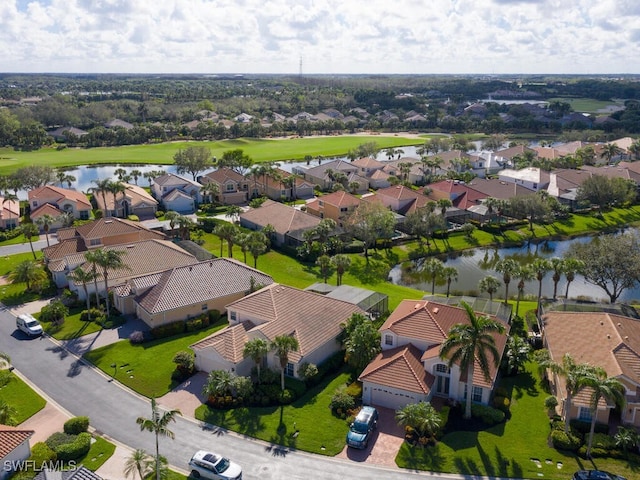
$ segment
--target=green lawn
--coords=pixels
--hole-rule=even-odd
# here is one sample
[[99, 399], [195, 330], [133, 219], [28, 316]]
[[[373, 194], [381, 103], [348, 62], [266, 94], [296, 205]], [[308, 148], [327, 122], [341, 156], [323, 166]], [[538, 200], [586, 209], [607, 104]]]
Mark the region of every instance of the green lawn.
[[625, 106], [619, 102], [597, 100], [590, 98], [565, 98], [560, 97], [548, 99], [549, 102], [558, 101], [570, 104], [574, 111], [586, 113], [598, 113], [598, 110], [604, 109], [610, 106]]
[[[217, 410], [202, 404], [196, 411], [196, 418], [209, 424], [289, 448], [331, 456], [338, 454], [344, 447], [348, 427], [347, 422], [332, 415], [329, 406], [332, 395], [339, 386], [346, 385], [350, 377], [348, 373], [342, 373], [332, 379], [327, 379], [290, 405], [258, 408], [242, 408], [226, 410]], [[292, 436], [296, 429], [300, 431], [296, 438]]]
[[101, 437], [94, 437], [95, 441], [91, 445], [89, 452], [83, 457], [77, 460], [77, 464], [82, 464], [88, 469], [95, 472], [99, 468], [112, 456], [116, 448], [115, 444], [112, 443]]
[[33, 152], [21, 152], [8, 148], [0, 148], [0, 175], [9, 174], [21, 167], [32, 165], [48, 165], [55, 168], [86, 165], [109, 164], [174, 164], [173, 157], [176, 152], [189, 146], [203, 145], [209, 148], [215, 157], [221, 157], [225, 151], [240, 148], [256, 162], [267, 162], [293, 160], [302, 160], [307, 154], [316, 157], [320, 155], [325, 157], [343, 155], [349, 150], [368, 142], [376, 142], [380, 148], [397, 147], [408, 145], [419, 145], [425, 142], [428, 136], [418, 139], [387, 134], [366, 136], [352, 135], [282, 139], [240, 139], [204, 142], [171, 142], [158, 144], [92, 148], [88, 149], [78, 148], [67, 148], [59, 151], [52, 147], [47, 147]]
[[46, 333], [58, 340], [67, 340], [90, 334], [102, 330], [101, 326], [93, 322], [80, 321], [81, 312], [85, 309], [85, 306], [70, 309], [70, 313], [65, 319], [64, 323], [60, 326], [55, 326], [51, 323], [43, 322], [43, 327]]
[[[507, 422], [481, 432], [468, 432], [458, 431], [447, 434], [433, 447], [423, 449], [403, 444], [396, 458], [396, 463], [403, 468], [469, 475], [479, 475], [496, 477], [533, 478], [539, 477], [556, 480], [566, 480], [575, 470], [599, 468], [612, 471], [631, 480], [640, 478], [639, 465], [628, 465], [626, 461], [594, 459], [592, 463], [569, 453], [562, 453], [548, 446], [547, 440], [550, 432], [549, 421], [543, 402], [547, 396], [540, 383], [535, 364], [529, 362], [526, 372], [514, 377], [503, 378], [501, 385], [511, 392], [511, 417]], [[540, 459], [540, 469], [531, 459]], [[563, 467], [558, 468], [559, 461]]]
[[11, 372], [8, 384], [0, 388], [0, 397], [4, 400], [16, 410], [15, 420], [18, 425], [23, 422], [45, 407], [46, 401], [15, 374]]
[[[127, 339], [87, 352], [84, 357], [108, 375], [113, 377], [115, 369], [115, 379], [140, 394], [149, 397], [160, 397], [168, 392], [178, 384], [171, 380], [171, 374], [175, 369], [173, 358], [176, 352], [184, 350], [188, 351], [190, 345], [223, 328], [227, 325], [227, 319], [225, 315], [219, 322], [201, 331], [185, 333], [174, 337], [146, 342], [140, 345], [131, 345]], [[113, 363], [117, 365], [116, 369], [112, 368]]]
[[[0, 284], [0, 302], [8, 306], [18, 305], [24, 303], [44, 298], [55, 292], [55, 289], [47, 288], [40, 294], [32, 292], [26, 292], [26, 283], [21, 283], [13, 284], [9, 283]], [[3, 257], [0, 263], [0, 277], [4, 277], [10, 274], [13, 269], [20, 263], [26, 260], [33, 260], [33, 254], [30, 252]], [[41, 252], [36, 251], [36, 256], [39, 260], [42, 256]], [[8, 282], [7, 277], [2, 280]]]
[[[23, 235], [18, 235], [18, 236], [7, 240], [1, 241], [0, 242], [0, 246], [6, 246], [20, 244], [27, 242], [27, 241]], [[39, 235], [37, 236], [32, 237], [32, 241], [34, 242], [39, 240]]]

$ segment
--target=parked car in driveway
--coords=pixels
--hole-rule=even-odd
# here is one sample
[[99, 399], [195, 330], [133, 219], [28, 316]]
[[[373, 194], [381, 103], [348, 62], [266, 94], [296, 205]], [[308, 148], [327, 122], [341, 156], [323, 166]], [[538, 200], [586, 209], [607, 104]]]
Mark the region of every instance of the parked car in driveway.
[[378, 412], [374, 407], [368, 406], [364, 406], [360, 411], [351, 425], [346, 439], [347, 445], [351, 447], [363, 449], [367, 447], [373, 432], [377, 428]]
[[573, 476], [573, 480], [626, 480], [626, 478], [621, 476], [604, 471], [596, 470], [583, 470], [575, 472]]
[[29, 336], [37, 336], [42, 335], [43, 329], [41, 325], [32, 315], [28, 314], [21, 314], [16, 317], [16, 327], [21, 331]]
[[231, 480], [242, 480], [242, 470], [239, 465], [220, 455], [208, 451], [200, 450], [194, 454], [189, 463], [191, 470], [191, 477], [196, 479]]

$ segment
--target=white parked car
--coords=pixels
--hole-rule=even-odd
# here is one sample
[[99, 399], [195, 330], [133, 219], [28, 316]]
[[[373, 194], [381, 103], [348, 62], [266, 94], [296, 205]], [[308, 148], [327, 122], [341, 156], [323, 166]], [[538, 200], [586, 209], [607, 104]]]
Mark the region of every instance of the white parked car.
[[41, 325], [32, 315], [28, 314], [20, 314], [16, 319], [16, 327], [21, 331], [30, 336], [37, 336], [42, 335], [43, 329]]
[[219, 480], [242, 480], [242, 470], [239, 465], [220, 455], [206, 451], [201, 450], [194, 454], [189, 463], [191, 470], [191, 477], [196, 478]]

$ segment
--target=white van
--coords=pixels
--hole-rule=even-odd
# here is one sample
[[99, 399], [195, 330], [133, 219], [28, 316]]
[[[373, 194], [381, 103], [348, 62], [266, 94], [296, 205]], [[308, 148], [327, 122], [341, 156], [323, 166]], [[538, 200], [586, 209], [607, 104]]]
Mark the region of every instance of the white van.
[[30, 336], [37, 336], [42, 335], [43, 331], [41, 324], [30, 314], [22, 314], [16, 317], [16, 327], [21, 331]]

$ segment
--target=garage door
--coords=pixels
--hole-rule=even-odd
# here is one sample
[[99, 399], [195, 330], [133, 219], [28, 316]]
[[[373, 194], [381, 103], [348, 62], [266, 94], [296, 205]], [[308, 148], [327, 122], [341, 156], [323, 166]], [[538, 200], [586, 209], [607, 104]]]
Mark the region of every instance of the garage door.
[[399, 392], [377, 387], [373, 387], [371, 390], [371, 404], [394, 409], [398, 409], [410, 403], [417, 403], [419, 400], [416, 395], [408, 392]]

